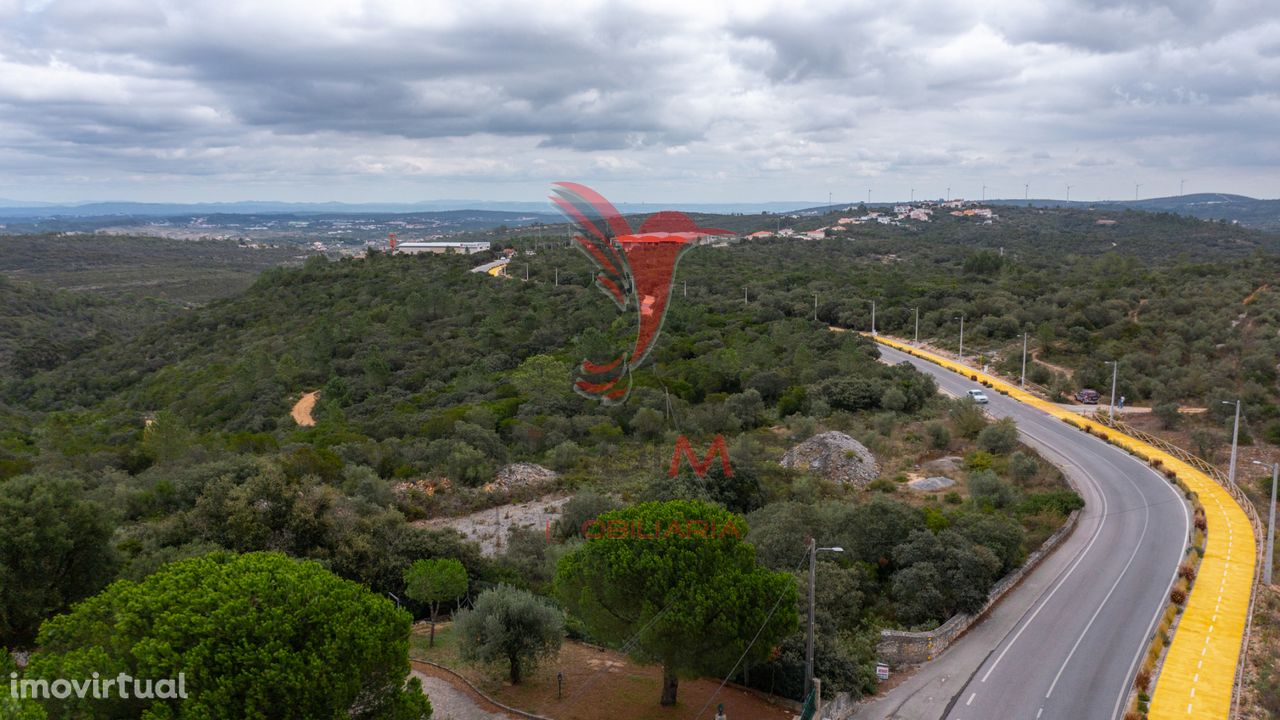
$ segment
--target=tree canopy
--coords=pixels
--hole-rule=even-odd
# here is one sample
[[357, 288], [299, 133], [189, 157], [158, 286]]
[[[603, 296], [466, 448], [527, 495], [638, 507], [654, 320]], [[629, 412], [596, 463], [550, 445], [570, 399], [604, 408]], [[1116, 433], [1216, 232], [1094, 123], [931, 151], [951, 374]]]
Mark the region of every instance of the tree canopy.
[[795, 628], [796, 585], [790, 575], [758, 568], [753, 548], [743, 540], [747, 527], [740, 517], [704, 501], [647, 502], [600, 515], [604, 527], [629, 528], [624, 535], [610, 531], [588, 540], [560, 560], [556, 578], [556, 592], [569, 609], [584, 621], [595, 637], [634, 648], [632, 654], [642, 661], [662, 663], [664, 675], [663, 705], [675, 704], [679, 676], [728, 673], [755, 637], [749, 654], [757, 659], [766, 658], [774, 646]]
[[417, 680], [407, 680], [410, 615], [358, 584], [338, 578], [315, 563], [291, 559], [279, 553], [212, 554], [171, 563], [140, 582], [120, 581], [43, 626], [24, 678], [81, 678], [96, 672], [107, 678], [124, 672], [135, 678], [184, 679], [187, 699], [51, 700], [48, 708], [60, 717], [85, 713], [116, 718], [365, 718], [369, 720], [425, 720], [432, 712]]

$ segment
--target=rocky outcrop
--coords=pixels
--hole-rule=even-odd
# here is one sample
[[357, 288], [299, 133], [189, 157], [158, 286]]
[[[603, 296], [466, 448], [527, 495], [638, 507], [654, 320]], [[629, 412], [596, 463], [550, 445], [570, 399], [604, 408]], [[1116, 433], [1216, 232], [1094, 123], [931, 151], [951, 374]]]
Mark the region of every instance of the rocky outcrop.
[[787, 451], [780, 462], [784, 467], [809, 471], [822, 478], [840, 484], [850, 484], [861, 488], [878, 477], [879, 467], [873, 454], [863, 445], [848, 435], [840, 432], [830, 431], [812, 437]]
[[492, 483], [485, 486], [487, 490], [502, 490], [543, 484], [551, 482], [558, 478], [558, 473], [535, 463], [519, 462], [507, 465], [498, 470]]
[[922, 492], [935, 492], [955, 485], [955, 481], [947, 477], [939, 476], [928, 477], [911, 480], [907, 484], [911, 489]]

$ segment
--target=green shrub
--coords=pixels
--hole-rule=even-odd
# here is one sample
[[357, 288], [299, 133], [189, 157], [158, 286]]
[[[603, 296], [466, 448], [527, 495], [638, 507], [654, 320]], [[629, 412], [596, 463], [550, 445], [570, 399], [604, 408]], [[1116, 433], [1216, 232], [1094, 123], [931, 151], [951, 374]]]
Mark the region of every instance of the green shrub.
[[930, 447], [935, 450], [945, 450], [950, 446], [951, 440], [951, 434], [946, 425], [940, 422], [933, 422], [926, 427], [926, 431], [929, 441]]
[[1018, 437], [1016, 423], [1011, 418], [1004, 418], [981, 430], [977, 439], [979, 447], [986, 451], [996, 455], [1007, 455], [1017, 447]]

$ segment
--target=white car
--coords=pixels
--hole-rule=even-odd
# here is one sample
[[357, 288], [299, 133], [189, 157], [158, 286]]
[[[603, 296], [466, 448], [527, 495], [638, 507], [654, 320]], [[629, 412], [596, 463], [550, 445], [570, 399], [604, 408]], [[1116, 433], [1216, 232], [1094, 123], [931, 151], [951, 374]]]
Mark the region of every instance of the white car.
[[967, 391], [967, 396], [977, 404], [987, 404], [989, 400], [985, 393], [981, 390], [977, 389], [972, 389]]

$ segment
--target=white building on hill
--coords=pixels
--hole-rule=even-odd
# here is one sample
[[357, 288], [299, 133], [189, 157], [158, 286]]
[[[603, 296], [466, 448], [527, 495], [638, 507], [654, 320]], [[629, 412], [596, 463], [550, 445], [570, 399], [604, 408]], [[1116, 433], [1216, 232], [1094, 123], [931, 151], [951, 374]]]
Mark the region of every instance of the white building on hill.
[[396, 247], [396, 252], [409, 254], [428, 253], [443, 254], [448, 253], [471, 254], [488, 251], [491, 243], [485, 241], [469, 242], [447, 241], [410, 241], [399, 243]]

